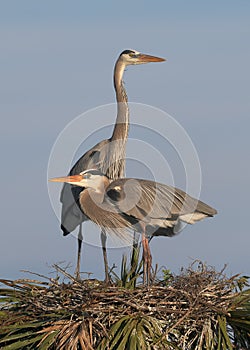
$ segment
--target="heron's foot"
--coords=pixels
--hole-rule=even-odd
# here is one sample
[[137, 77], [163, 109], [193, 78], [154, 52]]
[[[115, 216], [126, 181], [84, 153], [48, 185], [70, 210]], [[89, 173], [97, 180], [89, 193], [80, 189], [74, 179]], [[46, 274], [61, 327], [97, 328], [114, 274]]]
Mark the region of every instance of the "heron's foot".
[[105, 273], [104, 283], [107, 285], [111, 285], [112, 284], [112, 280], [110, 274], [109, 273]]
[[80, 281], [81, 279], [81, 275], [79, 269], [80, 268], [76, 268], [74, 275], [76, 280]]

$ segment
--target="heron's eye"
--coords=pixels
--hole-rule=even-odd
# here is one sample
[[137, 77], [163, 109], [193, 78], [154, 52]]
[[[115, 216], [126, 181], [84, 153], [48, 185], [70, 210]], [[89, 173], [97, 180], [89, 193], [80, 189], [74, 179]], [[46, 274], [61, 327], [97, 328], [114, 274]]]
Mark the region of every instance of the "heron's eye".
[[137, 58], [137, 54], [133, 53], [131, 53], [128, 55], [132, 58]]
[[83, 177], [83, 179], [89, 179], [91, 176], [91, 174], [85, 174], [81, 177]]

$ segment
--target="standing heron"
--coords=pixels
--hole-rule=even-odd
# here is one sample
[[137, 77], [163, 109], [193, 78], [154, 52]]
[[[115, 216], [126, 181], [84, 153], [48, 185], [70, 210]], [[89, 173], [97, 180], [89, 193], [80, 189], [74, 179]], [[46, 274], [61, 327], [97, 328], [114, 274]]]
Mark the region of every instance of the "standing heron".
[[86, 189], [79, 194], [79, 204], [81, 209], [87, 217], [101, 228], [104, 232], [109, 231], [117, 235], [121, 238], [124, 238], [124, 229], [127, 228], [140, 232], [142, 236], [144, 271], [143, 281], [149, 283], [152, 260], [147, 238], [155, 236], [173, 236], [180, 231], [182, 223], [194, 224], [196, 222], [205, 218], [214, 216], [217, 212], [214, 208], [190, 196], [180, 189], [152, 181], [142, 179], [122, 178], [112, 181], [105, 175], [98, 170], [92, 169], [76, 175], [51, 179], [51, 181], [68, 183]]
[[[117, 108], [117, 114], [116, 123], [111, 137], [100, 142], [85, 153], [75, 164], [70, 171], [68, 175], [75, 175], [87, 169], [94, 168], [99, 170], [113, 180], [124, 177], [125, 173], [125, 149], [128, 136], [129, 124], [129, 112], [127, 95], [123, 82], [123, 76], [125, 68], [129, 65], [134, 65], [143, 64], [151, 62], [160, 62], [165, 61], [165, 59], [140, 53], [134, 50], [126, 50], [121, 53], [116, 62], [114, 69], [114, 86], [116, 94]], [[80, 191], [79, 188], [65, 183], [62, 189], [60, 200], [62, 204], [61, 215], [61, 227], [64, 236], [69, 234], [79, 226], [78, 241], [78, 247], [76, 275], [79, 279], [80, 267], [80, 262], [82, 239], [82, 222], [89, 220], [84, 211], [80, 211], [78, 200]], [[105, 269], [105, 281], [108, 281], [108, 267], [106, 247], [106, 234], [102, 230], [101, 235], [102, 245]]]

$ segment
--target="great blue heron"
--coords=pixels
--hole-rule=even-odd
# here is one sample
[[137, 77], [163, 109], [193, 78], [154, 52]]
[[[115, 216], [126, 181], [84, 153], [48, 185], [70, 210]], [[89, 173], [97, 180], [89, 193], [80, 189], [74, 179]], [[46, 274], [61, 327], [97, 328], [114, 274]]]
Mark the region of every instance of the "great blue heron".
[[58, 182], [64, 182], [87, 189], [79, 193], [79, 203], [82, 210], [88, 218], [100, 227], [104, 232], [109, 231], [123, 238], [123, 233], [125, 228], [129, 228], [140, 232], [142, 236], [144, 268], [144, 282], [150, 280], [151, 262], [151, 255], [148, 243], [148, 237], [157, 236], [173, 236], [181, 229], [181, 223], [185, 223], [192, 224], [207, 217], [211, 217], [217, 213], [215, 209], [204, 203], [190, 196], [180, 189], [144, 179], [122, 178], [113, 181], [98, 170], [93, 169], [82, 172], [77, 175], [51, 179], [51, 181]]
[[[116, 179], [125, 175], [125, 148], [128, 135], [129, 123], [129, 113], [127, 97], [123, 82], [123, 75], [125, 68], [129, 65], [134, 65], [152, 62], [160, 62], [165, 61], [165, 59], [140, 53], [134, 50], [125, 50], [119, 56], [116, 62], [114, 70], [114, 86], [116, 94], [117, 108], [117, 114], [116, 123], [111, 137], [98, 143], [83, 155], [75, 164], [70, 171], [68, 175], [73, 175], [78, 174], [83, 171], [90, 168], [94, 168], [98, 169], [107, 175], [111, 179]], [[61, 228], [64, 235], [71, 233], [79, 225], [78, 244], [78, 252], [77, 259], [76, 276], [79, 277], [82, 239], [82, 222], [88, 220], [84, 212], [80, 210], [78, 204], [79, 188], [64, 183], [61, 193], [60, 199], [62, 204], [61, 217]], [[106, 237], [105, 232], [101, 231], [101, 236], [105, 269], [105, 280], [108, 281], [108, 268], [106, 248]]]

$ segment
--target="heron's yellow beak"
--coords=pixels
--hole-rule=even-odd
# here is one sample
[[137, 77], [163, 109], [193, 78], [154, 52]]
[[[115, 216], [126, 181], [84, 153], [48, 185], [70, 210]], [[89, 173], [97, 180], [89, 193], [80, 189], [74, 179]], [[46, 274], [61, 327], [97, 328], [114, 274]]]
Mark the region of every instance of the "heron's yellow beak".
[[138, 59], [139, 57], [139, 61], [143, 63], [152, 62], [161, 62], [166, 61], [166, 59], [158, 57], [145, 54], [139, 54]]
[[63, 177], [53, 178], [49, 179], [49, 181], [54, 182], [61, 182], [72, 183], [76, 183], [76, 182], [78, 183], [82, 181], [83, 179], [81, 175], [70, 175], [72, 176], [67, 176]]

